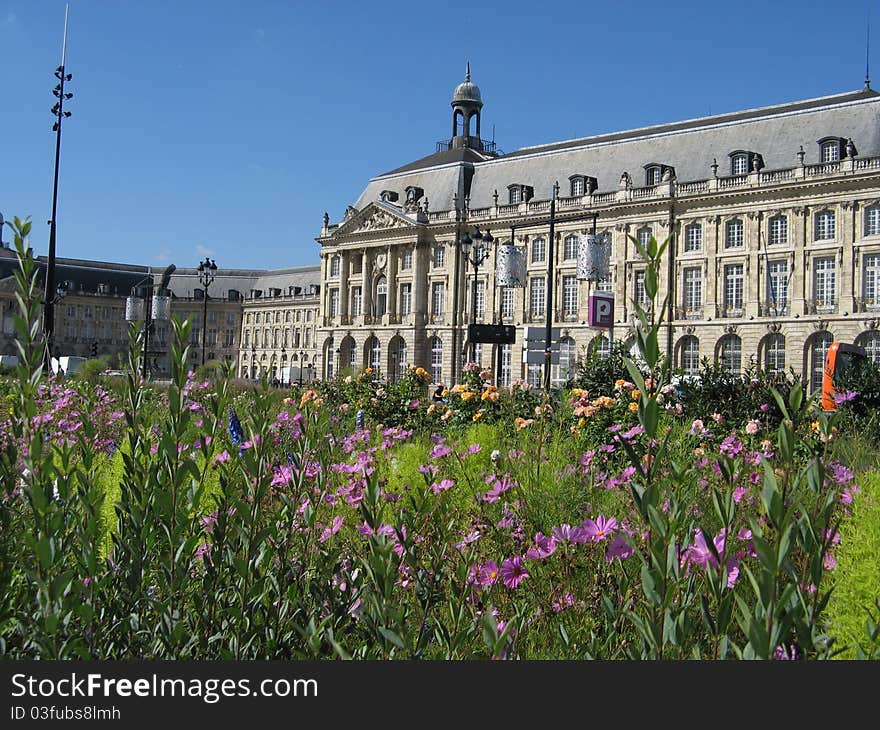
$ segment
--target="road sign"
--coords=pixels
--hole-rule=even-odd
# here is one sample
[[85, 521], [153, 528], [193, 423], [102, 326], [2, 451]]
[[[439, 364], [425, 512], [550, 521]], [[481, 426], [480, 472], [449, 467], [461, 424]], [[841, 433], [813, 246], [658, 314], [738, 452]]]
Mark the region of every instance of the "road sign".
[[614, 298], [612, 293], [596, 292], [589, 295], [588, 319], [590, 327], [605, 328], [609, 328], [613, 327], [614, 319]]
[[[525, 344], [525, 349], [532, 351], [538, 351], [543, 352], [545, 349], [545, 340], [539, 341], [527, 341]], [[558, 352], [560, 348], [559, 340], [551, 343], [550, 346], [551, 352]]]
[[[544, 342], [546, 338], [546, 326], [536, 327], [529, 326], [525, 328], [525, 341], [537, 341]], [[561, 335], [561, 329], [557, 327], [551, 327], [551, 340], [558, 340]]]
[[477, 343], [514, 344], [516, 337], [516, 328], [512, 325], [490, 324], [470, 324], [468, 328], [468, 341]]
[[[528, 350], [523, 352], [523, 362], [532, 365], [538, 364], [543, 365], [545, 362], [545, 355], [543, 351], [532, 350]], [[558, 349], [551, 351], [551, 365], [558, 365], [560, 361], [560, 354]]]

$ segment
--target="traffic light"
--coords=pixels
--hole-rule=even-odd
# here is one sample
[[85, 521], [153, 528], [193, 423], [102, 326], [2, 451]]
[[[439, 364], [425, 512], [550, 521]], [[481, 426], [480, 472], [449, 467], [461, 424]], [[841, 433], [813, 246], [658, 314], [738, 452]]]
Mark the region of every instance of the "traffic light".
[[97, 357], [98, 351], [98, 343], [94, 341], [91, 345], [90, 354], [91, 352], [91, 357], [93, 358]]

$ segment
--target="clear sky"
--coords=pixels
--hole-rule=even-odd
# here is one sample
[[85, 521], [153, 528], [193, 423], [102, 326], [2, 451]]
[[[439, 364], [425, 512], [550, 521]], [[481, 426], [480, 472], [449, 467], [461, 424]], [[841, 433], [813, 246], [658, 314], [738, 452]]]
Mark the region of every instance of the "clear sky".
[[[728, 2], [596, 2], [557, 0], [550, 2], [337, 2], [317, 0], [71, 0], [67, 65], [72, 115], [63, 125], [57, 255], [155, 265], [194, 266], [208, 254], [222, 267], [274, 268], [318, 264], [316, 236], [325, 210], [337, 222], [371, 177], [431, 153], [451, 132], [451, 96], [468, 60], [484, 100], [482, 132], [503, 150], [854, 90], [864, 86], [867, 12], [874, 10], [876, 87], [880, 90], [880, 4], [859, 0], [776, 0]], [[60, 61], [65, 0], [0, 0], [0, 210], [6, 217], [32, 215], [32, 243], [39, 254], [47, 252], [55, 137], [51, 130], [53, 72]]]

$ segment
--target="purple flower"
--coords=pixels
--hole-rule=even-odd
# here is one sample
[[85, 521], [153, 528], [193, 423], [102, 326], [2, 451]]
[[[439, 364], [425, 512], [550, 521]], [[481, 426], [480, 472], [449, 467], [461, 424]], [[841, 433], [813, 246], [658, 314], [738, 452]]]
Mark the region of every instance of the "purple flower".
[[526, 578], [530, 576], [523, 564], [523, 559], [519, 556], [515, 557], [506, 559], [502, 564], [500, 571], [503, 584], [509, 588], [516, 588]]
[[554, 553], [556, 549], [556, 542], [554, 538], [545, 536], [542, 532], [538, 532], [535, 537], [535, 544], [529, 547], [525, 557], [530, 560], [539, 560], [548, 557]]
[[618, 526], [616, 518], [612, 517], [606, 519], [603, 515], [599, 515], [595, 521], [588, 518], [582, 524], [582, 528], [590, 541], [595, 542], [599, 542], [611, 536]]
[[605, 558], [606, 562], [611, 562], [614, 558], [618, 558], [622, 560], [629, 558], [633, 553], [633, 549], [621, 534], [617, 534], [609, 544], [606, 550]]
[[439, 494], [452, 488], [456, 483], [452, 480], [448, 479], [444, 479], [437, 483], [433, 483], [431, 487], [434, 494]]
[[558, 527], [553, 528], [552, 534], [557, 543], [568, 542], [575, 544], [581, 544], [586, 542], [590, 539], [582, 527], [573, 527], [568, 524], [563, 524]]
[[445, 457], [451, 454], [453, 450], [451, 447], [443, 443], [434, 446], [430, 453], [431, 458], [437, 459]]
[[858, 393], [854, 391], [847, 391], [843, 393], [835, 393], [834, 397], [834, 401], [836, 405], [840, 405], [847, 402], [854, 400], [858, 395]]
[[488, 587], [492, 585], [497, 581], [499, 574], [499, 569], [496, 561], [488, 561], [482, 564], [478, 564], [471, 567], [469, 579], [475, 585], [481, 587]]

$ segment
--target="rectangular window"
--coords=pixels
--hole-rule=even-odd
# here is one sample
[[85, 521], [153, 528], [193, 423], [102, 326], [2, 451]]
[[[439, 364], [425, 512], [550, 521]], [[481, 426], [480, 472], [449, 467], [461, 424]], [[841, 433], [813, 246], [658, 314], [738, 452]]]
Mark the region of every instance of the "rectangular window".
[[212, 347], [216, 346], [217, 338], [217, 330], [213, 328], [209, 328], [207, 336], [207, 345]]
[[814, 301], [818, 311], [826, 311], [834, 308], [836, 301], [836, 263], [834, 257], [823, 257], [814, 259]]
[[433, 268], [441, 268], [445, 266], [445, 247], [441, 245], [434, 247], [433, 252]]
[[596, 291], [601, 292], [613, 292], [613, 274], [608, 274], [610, 275], [596, 283]]
[[832, 211], [822, 211], [815, 214], [815, 231], [814, 240], [831, 240], [835, 238], [835, 213]]
[[769, 222], [768, 245], [781, 245], [787, 243], [787, 218], [784, 216], [776, 216], [771, 218]]
[[331, 260], [330, 275], [332, 277], [338, 277], [340, 274], [341, 260], [338, 255], [334, 255]]
[[574, 235], [564, 238], [563, 257], [564, 261], [568, 261], [577, 259], [578, 249], [578, 237]]
[[407, 315], [411, 313], [412, 303], [412, 285], [408, 283], [401, 285], [400, 294], [400, 311], [401, 315]]
[[641, 270], [634, 272], [634, 287], [633, 296], [634, 304], [638, 304], [643, 310], [647, 309], [648, 303], [648, 298], [645, 286], [645, 270]]
[[403, 253], [401, 260], [401, 270], [408, 270], [412, 268], [413, 253], [411, 249], [406, 249]]
[[223, 347], [228, 348], [234, 346], [235, 336], [234, 330], [225, 330], [224, 338], [224, 342]]
[[537, 238], [532, 241], [531, 248], [531, 263], [540, 263], [546, 261], [546, 241], [542, 238]]
[[865, 305], [871, 308], [879, 308], [880, 302], [880, 267], [880, 255], [876, 254], [864, 255], [863, 262], [863, 293]]
[[685, 252], [695, 252], [701, 250], [702, 242], [702, 226], [698, 222], [687, 226], [685, 230], [686, 231], [685, 240]]
[[746, 175], [748, 172], [748, 155], [744, 154], [734, 155], [731, 161], [731, 168], [733, 176]]
[[434, 315], [441, 315], [444, 313], [445, 301], [445, 283], [441, 282], [434, 282], [432, 285], [432, 311]]
[[531, 319], [541, 318], [544, 316], [545, 306], [545, 281], [544, 277], [532, 277], [530, 280], [529, 303], [529, 311]]
[[362, 266], [363, 254], [353, 255], [350, 263], [351, 269], [351, 274], [362, 274]]
[[725, 229], [725, 248], [731, 248], [742, 247], [743, 243], [743, 221], [740, 219], [736, 219], [727, 222]]
[[584, 196], [584, 179], [581, 177], [575, 177], [571, 182], [571, 196], [573, 197]]
[[360, 316], [362, 313], [362, 288], [358, 286], [359, 287], [353, 287], [352, 291], [351, 310], [351, 316]]
[[701, 313], [702, 305], [702, 269], [699, 267], [690, 267], [684, 269], [684, 307], [686, 311], [686, 315], [690, 314]]
[[839, 161], [840, 157], [840, 143], [837, 141], [829, 141], [821, 145], [821, 162], [823, 163]]
[[480, 280], [476, 282], [476, 318], [482, 321], [485, 315], [485, 281]]
[[778, 315], [784, 313], [787, 307], [788, 262], [784, 260], [775, 260], [768, 263], [768, 304], [771, 315]]
[[339, 313], [339, 289], [331, 289], [330, 292], [329, 313], [331, 317], [336, 317]]
[[642, 245], [647, 246], [648, 242], [653, 235], [651, 227], [645, 227], [638, 230], [637, 234], [637, 238]]
[[567, 275], [562, 277], [562, 304], [564, 317], [573, 317], [577, 315], [578, 307], [578, 281], [574, 275]]
[[724, 284], [725, 288], [724, 297], [725, 312], [727, 316], [738, 316], [742, 314], [743, 300], [743, 264], [729, 264], [724, 266]]
[[511, 287], [505, 287], [502, 292], [501, 307], [501, 314], [502, 318], [511, 318], [514, 316], [515, 296], [515, 289]]
[[865, 210], [864, 231], [864, 236], [876, 235], [880, 234], [880, 207], [872, 207]]
[[521, 188], [518, 186], [514, 186], [509, 189], [509, 204], [520, 204], [522, 197], [521, 192]]

